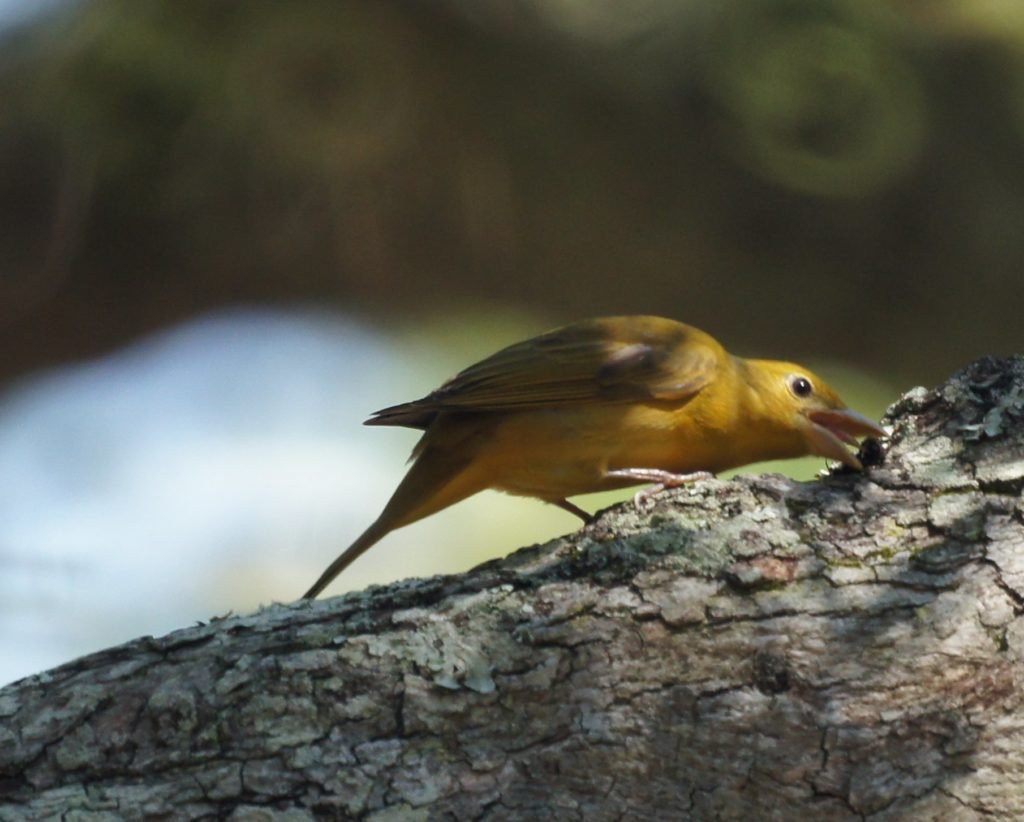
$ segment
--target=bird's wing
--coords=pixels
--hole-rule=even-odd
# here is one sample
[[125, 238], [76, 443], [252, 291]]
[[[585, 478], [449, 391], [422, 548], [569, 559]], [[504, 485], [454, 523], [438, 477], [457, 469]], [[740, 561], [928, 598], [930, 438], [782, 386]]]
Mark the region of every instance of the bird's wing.
[[484, 412], [554, 406], [586, 402], [660, 401], [686, 401], [713, 379], [726, 352], [712, 339], [698, 330], [673, 321], [652, 317], [594, 319], [570, 325], [508, 347], [466, 369], [423, 399], [378, 411], [368, 424], [426, 427], [439, 412]]

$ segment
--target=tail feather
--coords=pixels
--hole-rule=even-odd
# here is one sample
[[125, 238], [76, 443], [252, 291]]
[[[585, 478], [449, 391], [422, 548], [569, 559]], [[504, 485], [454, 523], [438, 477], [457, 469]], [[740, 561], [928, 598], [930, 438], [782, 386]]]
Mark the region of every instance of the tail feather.
[[314, 599], [341, 573], [354, 561], [389, 532], [393, 528], [383, 525], [380, 518], [365, 530], [357, 540], [331, 563], [307, 592], [303, 595], [303, 599]]
[[399, 426], [423, 430], [428, 429], [440, 413], [438, 409], [430, 406], [421, 401], [416, 401], [394, 406], [374, 412], [369, 419], [364, 421], [364, 425], [373, 426]]
[[356, 559], [392, 530], [405, 526], [456, 503], [488, 487], [479, 473], [470, 469], [472, 461], [472, 449], [465, 447], [454, 447], [448, 442], [436, 443], [432, 430], [421, 439], [414, 452], [414, 462], [380, 515], [355, 542], [331, 563], [312, 587], [303, 595], [303, 599], [313, 599]]

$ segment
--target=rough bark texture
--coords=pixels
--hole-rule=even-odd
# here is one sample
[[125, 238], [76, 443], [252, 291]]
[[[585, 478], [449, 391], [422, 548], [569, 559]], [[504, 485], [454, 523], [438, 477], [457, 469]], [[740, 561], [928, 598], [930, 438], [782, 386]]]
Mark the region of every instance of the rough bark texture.
[[1024, 504], [1024, 358], [978, 361], [935, 391], [913, 390], [890, 410], [894, 433], [885, 448], [868, 447], [869, 470], [801, 484], [775, 475], [707, 482], [659, 496], [648, 513], [621, 505], [578, 533], [454, 577], [412, 581], [312, 604], [285, 605], [116, 647], [0, 690], [0, 820], [184, 818], [551, 819], [970, 819], [985, 816], [1024, 818]]

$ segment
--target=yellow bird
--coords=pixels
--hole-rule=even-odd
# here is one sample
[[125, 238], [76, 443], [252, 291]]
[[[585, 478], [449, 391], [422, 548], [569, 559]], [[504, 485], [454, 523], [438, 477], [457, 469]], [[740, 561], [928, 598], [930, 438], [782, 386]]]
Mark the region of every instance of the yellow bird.
[[325, 570], [303, 598], [314, 598], [345, 568], [389, 532], [423, 518], [488, 488], [546, 500], [589, 521], [589, 514], [567, 500], [574, 495], [647, 483], [667, 487], [758, 461], [814, 455], [836, 460], [858, 470], [862, 465], [847, 447], [863, 436], [886, 436], [883, 427], [849, 408], [829, 386], [803, 366], [785, 362], [743, 359], [728, 353], [713, 337], [691, 326], [655, 316], [622, 316], [581, 321], [510, 346], [466, 369], [422, 399], [377, 411], [365, 424], [405, 426], [425, 431], [412, 453], [410, 469], [375, 522]]

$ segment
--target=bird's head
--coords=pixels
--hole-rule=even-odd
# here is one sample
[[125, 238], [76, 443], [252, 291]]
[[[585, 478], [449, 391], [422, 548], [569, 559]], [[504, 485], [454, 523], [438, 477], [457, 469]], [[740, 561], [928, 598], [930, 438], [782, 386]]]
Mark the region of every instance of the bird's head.
[[854, 469], [862, 469], [861, 463], [847, 446], [856, 446], [859, 439], [868, 436], [883, 437], [887, 435], [885, 429], [867, 417], [849, 408], [830, 386], [808, 369], [792, 363], [772, 361], [747, 361], [756, 374], [754, 384], [767, 414], [787, 431], [799, 438], [805, 453], [839, 461]]

